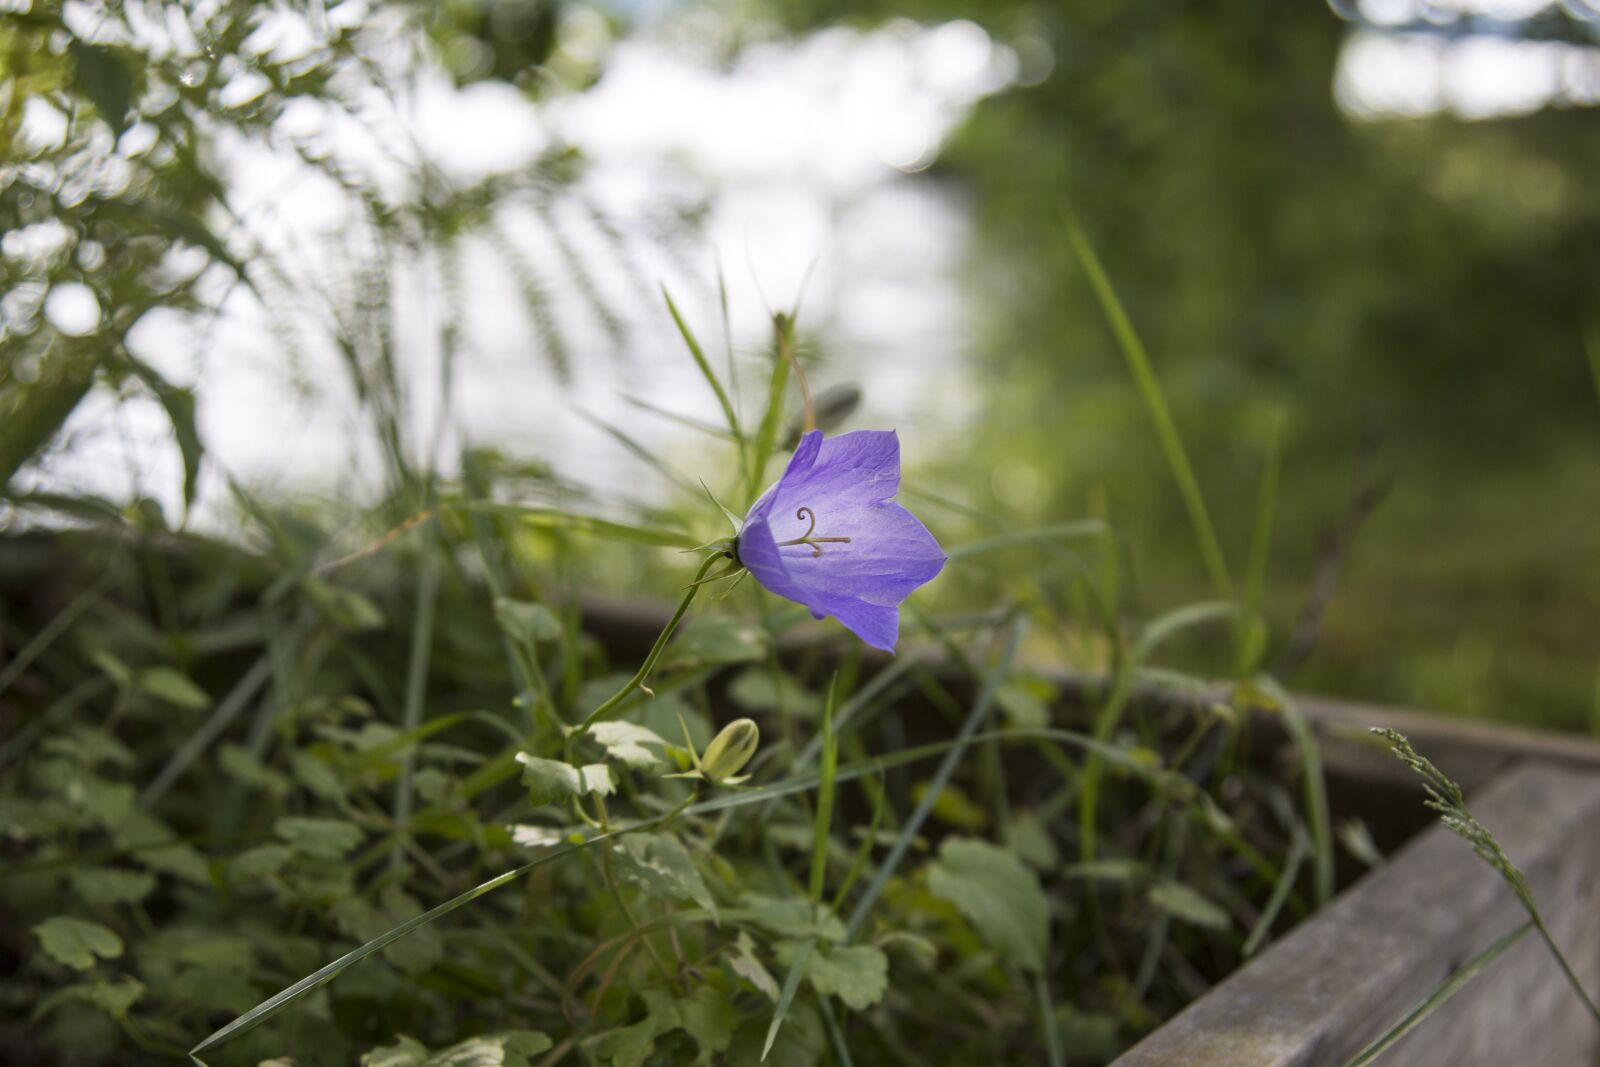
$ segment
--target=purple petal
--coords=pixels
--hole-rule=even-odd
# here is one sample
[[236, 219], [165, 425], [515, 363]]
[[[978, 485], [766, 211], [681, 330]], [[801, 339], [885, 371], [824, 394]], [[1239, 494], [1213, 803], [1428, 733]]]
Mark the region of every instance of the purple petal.
[[[739, 557], [766, 589], [805, 605], [818, 618], [831, 614], [870, 645], [893, 651], [898, 631], [898, 605], [912, 591], [938, 574], [947, 559], [932, 535], [911, 513], [892, 500], [899, 483], [899, 445], [894, 431], [856, 431], [827, 441], [817, 430], [805, 435], [781, 479], [751, 508], [739, 538]], [[806, 537], [847, 539], [783, 545]]]

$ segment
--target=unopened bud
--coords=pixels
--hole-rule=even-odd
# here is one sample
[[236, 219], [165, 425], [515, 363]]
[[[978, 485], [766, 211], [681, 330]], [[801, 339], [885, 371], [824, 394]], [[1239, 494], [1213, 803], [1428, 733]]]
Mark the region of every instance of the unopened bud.
[[759, 728], [755, 722], [747, 718], [742, 718], [731, 723], [722, 729], [712, 741], [701, 758], [700, 771], [705, 778], [715, 783], [728, 782], [752, 758], [759, 745]]

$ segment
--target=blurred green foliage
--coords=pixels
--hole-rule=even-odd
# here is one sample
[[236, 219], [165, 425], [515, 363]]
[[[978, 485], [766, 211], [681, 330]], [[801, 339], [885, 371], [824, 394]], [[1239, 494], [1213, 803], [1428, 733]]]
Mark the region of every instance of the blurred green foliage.
[[[1595, 700], [1600, 572], [1600, 407], [1584, 361], [1584, 334], [1595, 329], [1600, 256], [1600, 112], [1567, 106], [1491, 121], [1350, 118], [1333, 96], [1338, 50], [1356, 26], [1325, 5], [1129, 2], [776, 0], [769, 6], [797, 29], [839, 20], [871, 25], [893, 18], [974, 20], [1033, 64], [1054, 57], [1047, 79], [982, 101], [933, 170], [968, 194], [978, 241], [967, 278], [981, 310], [973, 357], [983, 372], [983, 416], [962, 451], [982, 458], [980, 470], [953, 468], [996, 509], [1034, 519], [1080, 513], [1095, 499], [1127, 538], [1143, 603], [1159, 608], [1204, 589], [1204, 572], [1143, 412], [1058, 220], [1063, 202], [1075, 205], [1156, 364], [1236, 570], [1246, 550], [1270, 438], [1281, 424], [1283, 454], [1266, 603], [1282, 647], [1351, 499], [1393, 477], [1389, 493], [1343, 547], [1339, 578], [1312, 657], [1290, 681], [1321, 690], [1583, 729]], [[1600, 25], [1555, 4], [1509, 33], [1595, 44]], [[1462, 22], [1419, 29], [1447, 36], [1470, 28]]]

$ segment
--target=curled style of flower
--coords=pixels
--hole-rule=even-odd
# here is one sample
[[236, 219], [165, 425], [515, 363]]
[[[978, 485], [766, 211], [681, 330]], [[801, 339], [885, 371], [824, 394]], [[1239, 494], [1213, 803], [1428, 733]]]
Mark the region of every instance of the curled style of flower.
[[900, 603], [914, 590], [938, 574], [948, 558], [934, 537], [914, 515], [893, 500], [900, 481], [899, 442], [894, 431], [855, 431], [825, 440], [822, 431], [814, 430], [804, 435], [782, 477], [751, 506], [736, 541], [737, 558], [767, 590], [804, 605], [818, 620], [830, 614], [869, 645], [892, 653], [898, 637]]

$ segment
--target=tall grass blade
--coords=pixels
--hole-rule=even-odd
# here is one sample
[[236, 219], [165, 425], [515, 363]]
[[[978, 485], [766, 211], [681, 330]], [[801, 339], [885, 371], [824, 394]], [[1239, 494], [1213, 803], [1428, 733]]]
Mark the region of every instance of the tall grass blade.
[[761, 1060], [765, 1061], [773, 1046], [782, 1023], [787, 1015], [815, 945], [815, 938], [810, 938], [800, 943], [785, 978], [764, 1043]]
[[823, 714], [819, 793], [817, 800], [809, 884], [810, 896], [813, 902], [821, 902], [825, 882], [828, 845], [830, 841], [837, 772], [837, 739], [833, 722], [838, 677], [836, 672], [830, 683]]
[[734, 439], [740, 443], [742, 452], [744, 441], [737, 414], [727, 392], [711, 367], [699, 343], [680, 313], [669, 292], [663, 286], [662, 291], [668, 310], [696, 364], [712, 390], [723, 412], [728, 428]]
[[1027, 545], [1090, 539], [1108, 539], [1114, 535], [1109, 525], [1097, 519], [1089, 519], [1024, 530], [1010, 532], [951, 548], [947, 554], [951, 560], [965, 559], [995, 551]]
[[[434, 621], [438, 598], [439, 578], [438, 555], [443, 546], [437, 538], [429, 538], [423, 550], [417, 589], [416, 614], [414, 618], [403, 711], [402, 731], [414, 731], [421, 725], [433, 642]], [[395, 822], [400, 831], [390, 859], [392, 868], [400, 866], [404, 858], [404, 839], [414, 803], [413, 779], [415, 752], [408, 748], [403, 758], [400, 775], [395, 787], [394, 812]]]
[[1411, 1011], [1407, 1016], [1345, 1063], [1344, 1067], [1365, 1067], [1373, 1062], [1435, 1011], [1446, 1003], [1485, 968], [1528, 933], [1535, 926], [1531, 920], [1513, 929], [1464, 964]]
[[1063, 204], [1063, 218], [1069, 240], [1126, 361], [1155, 429], [1159, 442], [1186, 508], [1216, 595], [1221, 599], [1234, 599], [1233, 586], [1221, 547], [1188, 456], [1182, 444], [1167, 402], [1145, 348], [1070, 205]]
[[565, 530], [600, 538], [658, 547], [693, 549], [701, 542], [687, 533], [670, 529], [629, 524], [554, 508], [482, 501], [441, 506], [439, 510], [502, 515], [533, 526]]
[[1254, 925], [1241, 950], [1241, 954], [1246, 958], [1253, 956], [1270, 932], [1273, 925], [1289, 897], [1300, 868], [1309, 850], [1303, 833], [1297, 831], [1294, 835], [1281, 874], [1265, 907]]
[[[790, 373], [789, 362], [778, 353], [775, 346], [773, 372], [770, 380], [766, 409], [752, 445], [747, 488], [748, 502], [753, 502], [761, 490], [766, 466], [776, 446], [779, 429], [783, 419], [783, 403]], [[793, 324], [791, 320], [780, 319], [775, 322], [774, 329], [780, 339], [787, 343], [792, 336]]]

